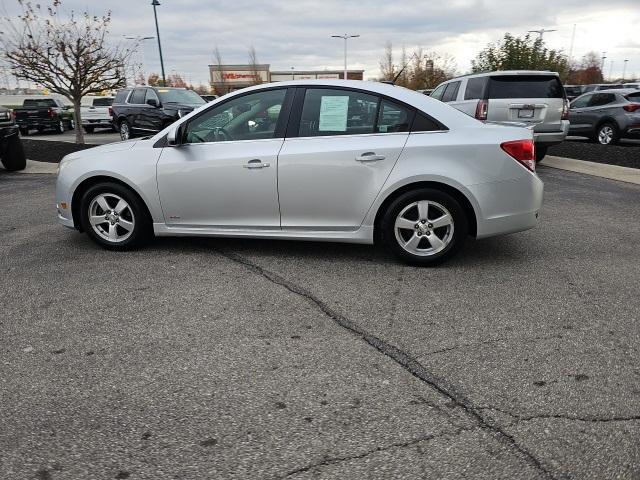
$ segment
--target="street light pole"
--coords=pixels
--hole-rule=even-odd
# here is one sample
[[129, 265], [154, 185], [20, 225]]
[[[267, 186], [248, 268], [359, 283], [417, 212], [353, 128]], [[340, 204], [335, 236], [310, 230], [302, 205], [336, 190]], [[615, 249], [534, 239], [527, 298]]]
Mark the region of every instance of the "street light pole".
[[[142, 44], [142, 51], [141, 55], [142, 59], [141, 68], [139, 68], [139, 74], [140, 72], [144, 78], [145, 55], [144, 52], [144, 42], [147, 40], [151, 40], [156, 38], [152, 36], [122, 35], [127, 40], [135, 41], [133, 51], [138, 54], [138, 46]], [[134, 77], [134, 86], [135, 84], [135, 75]]]
[[162, 53], [161, 42], [159, 33], [159, 29], [157, 16], [156, 7], [161, 5], [158, 0], [152, 0], [151, 6], [153, 6], [155, 22], [157, 36], [159, 52], [161, 67], [163, 86], [166, 86], [166, 80]]
[[346, 34], [342, 35], [333, 35], [330, 37], [335, 38], [340, 38], [344, 40], [344, 75], [343, 79], [347, 81], [347, 42], [348, 38], [357, 38], [361, 35], [351, 35]]
[[625, 58], [623, 66], [622, 80], [624, 83], [626, 72], [627, 64], [629, 60]]

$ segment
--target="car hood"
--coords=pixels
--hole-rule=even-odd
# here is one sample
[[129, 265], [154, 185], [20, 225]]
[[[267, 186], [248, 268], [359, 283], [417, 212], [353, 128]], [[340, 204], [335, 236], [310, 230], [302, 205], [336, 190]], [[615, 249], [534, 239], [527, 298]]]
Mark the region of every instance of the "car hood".
[[93, 147], [68, 154], [63, 159], [63, 161], [67, 161], [85, 157], [90, 157], [99, 154], [131, 149], [140, 139], [133, 139]]

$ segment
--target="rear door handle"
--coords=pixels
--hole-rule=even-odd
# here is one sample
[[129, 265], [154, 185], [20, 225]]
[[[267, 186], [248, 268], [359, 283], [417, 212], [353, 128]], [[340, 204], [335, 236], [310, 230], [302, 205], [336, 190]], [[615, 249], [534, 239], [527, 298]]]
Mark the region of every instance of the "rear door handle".
[[269, 163], [263, 162], [259, 159], [252, 159], [254, 160], [250, 160], [247, 164], [243, 165], [244, 168], [251, 169], [259, 169], [267, 167], [271, 166], [270, 165]]
[[384, 160], [386, 157], [382, 155], [376, 155], [375, 152], [366, 152], [359, 156], [354, 159], [359, 162], [372, 162]]

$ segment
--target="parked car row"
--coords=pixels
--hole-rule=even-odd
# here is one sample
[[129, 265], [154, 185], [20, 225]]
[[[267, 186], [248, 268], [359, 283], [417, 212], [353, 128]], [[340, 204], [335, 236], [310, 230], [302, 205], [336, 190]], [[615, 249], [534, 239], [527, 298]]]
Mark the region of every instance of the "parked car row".
[[[533, 129], [536, 149], [536, 158], [539, 162], [545, 156], [549, 146], [562, 142], [567, 135], [585, 136], [603, 145], [613, 144], [622, 138], [640, 138], [640, 90], [637, 84], [602, 84], [581, 86], [567, 85], [563, 87], [557, 73], [542, 71], [499, 71], [457, 77], [442, 83], [430, 95], [481, 121], [508, 124], [519, 124]], [[570, 104], [568, 99], [575, 95]]]

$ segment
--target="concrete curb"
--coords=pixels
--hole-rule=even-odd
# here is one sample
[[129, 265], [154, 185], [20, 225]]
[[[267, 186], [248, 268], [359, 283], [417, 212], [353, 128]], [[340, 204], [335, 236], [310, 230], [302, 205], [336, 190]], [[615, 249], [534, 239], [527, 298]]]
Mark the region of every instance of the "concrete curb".
[[550, 156], [548, 155], [542, 160], [541, 165], [564, 170], [615, 180], [640, 185], [640, 169], [631, 168], [593, 162], [562, 157]]

